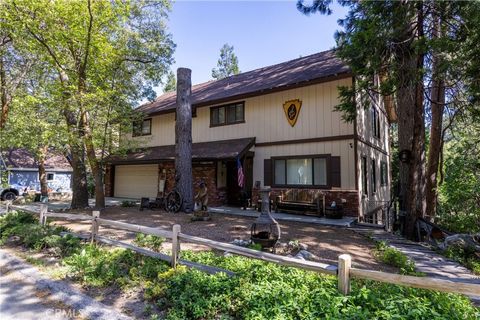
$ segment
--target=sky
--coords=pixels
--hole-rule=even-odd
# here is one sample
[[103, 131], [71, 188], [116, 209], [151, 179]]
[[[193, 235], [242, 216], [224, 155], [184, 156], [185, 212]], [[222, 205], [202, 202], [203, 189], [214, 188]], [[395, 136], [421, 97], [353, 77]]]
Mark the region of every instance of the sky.
[[[216, 66], [220, 53], [220, 48], [226, 43], [234, 46], [234, 51], [238, 58], [240, 71], [243, 72], [293, 59], [333, 48], [335, 44], [334, 33], [338, 28], [337, 19], [345, 16], [347, 10], [335, 4], [333, 8], [333, 14], [329, 16], [317, 14], [305, 16], [296, 9], [296, 1], [191, 1], [177, 0], [173, 5], [168, 24], [169, 30], [177, 46], [174, 54], [175, 62], [171, 69], [176, 73], [178, 66], [192, 69], [192, 84], [198, 84], [212, 79], [211, 70]], [[157, 93], [162, 93], [160, 88]]]

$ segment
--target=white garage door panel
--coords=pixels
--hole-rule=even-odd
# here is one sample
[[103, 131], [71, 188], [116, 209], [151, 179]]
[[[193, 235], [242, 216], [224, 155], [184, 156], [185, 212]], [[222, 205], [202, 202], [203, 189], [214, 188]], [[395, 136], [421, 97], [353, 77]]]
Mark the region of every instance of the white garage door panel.
[[141, 198], [142, 197], [156, 197], [158, 189], [158, 165], [119, 165], [115, 167], [115, 176], [114, 193], [115, 197]]

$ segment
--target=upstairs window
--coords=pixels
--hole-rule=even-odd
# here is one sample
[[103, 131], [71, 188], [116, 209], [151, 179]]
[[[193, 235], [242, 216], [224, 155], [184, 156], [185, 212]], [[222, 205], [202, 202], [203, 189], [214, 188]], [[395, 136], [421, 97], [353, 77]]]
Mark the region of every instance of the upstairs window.
[[374, 159], [372, 159], [371, 162], [371, 180], [372, 192], [373, 194], [376, 193], [377, 189], [376, 184], [376, 163]]
[[55, 177], [54, 173], [47, 173], [47, 179], [45, 180], [49, 181], [53, 181], [55, 178]]
[[134, 121], [132, 125], [133, 127], [132, 137], [151, 135], [151, 131], [152, 119], [150, 118], [151, 119], [146, 119], [138, 121]]
[[364, 156], [362, 156], [361, 164], [362, 168], [362, 193], [365, 195], [367, 195], [368, 191], [368, 183], [367, 164], [367, 158]]
[[245, 122], [244, 113], [244, 102], [239, 102], [241, 103], [237, 103], [215, 107], [210, 108], [210, 118], [211, 120], [210, 125], [211, 127], [241, 123]]
[[372, 130], [374, 137], [379, 138], [380, 138], [380, 121], [379, 112], [376, 107], [372, 107], [371, 112]]
[[388, 178], [387, 163], [383, 161], [381, 163], [380, 171], [381, 170], [380, 174], [381, 180], [381, 186], [386, 186], [388, 182]]

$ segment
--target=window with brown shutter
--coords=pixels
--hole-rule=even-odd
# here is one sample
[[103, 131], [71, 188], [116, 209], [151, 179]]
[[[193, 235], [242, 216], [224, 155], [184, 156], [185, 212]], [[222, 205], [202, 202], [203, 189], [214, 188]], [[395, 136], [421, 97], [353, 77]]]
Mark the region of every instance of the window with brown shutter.
[[271, 186], [272, 184], [272, 160], [270, 159], [264, 159], [264, 186]]
[[340, 157], [338, 156], [333, 156], [335, 157], [331, 157], [331, 186], [334, 187], [341, 187], [341, 166]]
[[[282, 157], [273, 157], [270, 164], [271, 172], [269, 172], [272, 186], [279, 187], [289, 187], [306, 188], [310, 187], [315, 188], [328, 188], [332, 186], [331, 156], [328, 153], [323, 155], [288, 156]], [[340, 186], [340, 170], [339, 166], [340, 161], [339, 157], [335, 157], [336, 168], [335, 169], [335, 186]]]

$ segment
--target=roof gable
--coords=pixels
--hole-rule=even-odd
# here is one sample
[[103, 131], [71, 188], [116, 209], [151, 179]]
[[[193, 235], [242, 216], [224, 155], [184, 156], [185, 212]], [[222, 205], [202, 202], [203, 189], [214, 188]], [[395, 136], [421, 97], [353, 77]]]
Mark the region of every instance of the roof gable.
[[[192, 105], [195, 107], [224, 102], [229, 100], [233, 100], [248, 96], [253, 96], [267, 93], [278, 90], [284, 90], [297, 86], [312, 84], [320, 80], [324, 80], [342, 75], [347, 76], [351, 73], [349, 67], [336, 56], [333, 49], [270, 66], [261, 68], [231, 76], [220, 80], [207, 82], [192, 86]], [[169, 92], [159, 96], [155, 101], [142, 105], [135, 110], [150, 115], [173, 112], [176, 106], [176, 92]]]

